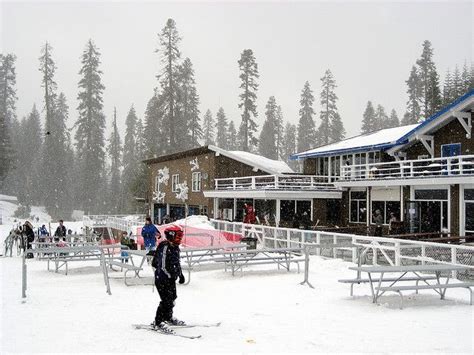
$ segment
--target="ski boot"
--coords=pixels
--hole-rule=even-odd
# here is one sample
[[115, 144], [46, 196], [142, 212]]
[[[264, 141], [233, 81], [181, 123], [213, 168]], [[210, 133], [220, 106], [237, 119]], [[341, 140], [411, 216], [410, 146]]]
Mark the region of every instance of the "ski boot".
[[167, 324], [174, 326], [186, 326], [187, 324], [183, 321], [173, 317], [173, 318], [169, 319], [171, 320], [166, 321]]
[[154, 330], [159, 331], [165, 333], [173, 333], [173, 330], [168, 327], [167, 327], [165, 322], [162, 322], [158, 324], [157, 325], [155, 321], [153, 321], [150, 325]]

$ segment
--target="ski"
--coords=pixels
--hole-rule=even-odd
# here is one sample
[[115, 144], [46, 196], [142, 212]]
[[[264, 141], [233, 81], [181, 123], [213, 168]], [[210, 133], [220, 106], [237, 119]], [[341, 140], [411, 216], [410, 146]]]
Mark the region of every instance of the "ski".
[[167, 324], [170, 328], [187, 328], [204, 327], [219, 327], [221, 324], [221, 322], [216, 322], [218, 323], [201, 323], [203, 324], [197, 323], [187, 323], [183, 325], [179, 325]]
[[169, 331], [162, 330], [164, 329], [155, 328], [150, 325], [142, 324], [132, 324], [132, 326], [136, 329], [142, 329], [146, 330], [151, 331], [165, 335], [177, 336], [178, 337], [189, 339], [197, 339], [202, 337], [202, 335], [195, 335], [195, 336], [180, 334], [171, 329], [169, 329]]

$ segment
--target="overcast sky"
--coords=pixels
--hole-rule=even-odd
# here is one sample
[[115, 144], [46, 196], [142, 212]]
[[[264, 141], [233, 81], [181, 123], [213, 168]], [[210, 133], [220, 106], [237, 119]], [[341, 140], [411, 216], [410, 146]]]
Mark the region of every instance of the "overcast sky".
[[157, 83], [156, 75], [161, 69], [157, 52], [158, 34], [169, 17], [174, 19], [182, 39], [180, 46], [183, 58], [189, 57], [194, 65], [202, 115], [208, 108], [215, 114], [220, 106], [238, 124], [241, 118], [238, 107], [239, 83], [238, 60], [244, 48], [254, 50], [260, 73], [258, 97], [259, 127], [263, 124], [265, 103], [272, 94], [282, 107], [285, 119], [297, 124], [300, 94], [305, 81], [309, 81], [317, 99], [315, 109], [318, 113], [316, 123], [319, 127], [319, 103], [320, 79], [329, 67], [337, 82], [338, 107], [349, 136], [358, 134], [363, 111], [368, 100], [384, 106], [388, 113], [393, 107], [402, 118], [406, 100], [406, 80], [412, 66], [420, 55], [422, 41], [428, 38], [433, 44], [435, 61], [442, 79], [447, 69], [473, 60], [473, 2], [465, 1], [397, 3], [383, 2], [213, 2], [67, 2], [1, 2], [1, 53], [14, 53], [17, 57], [17, 111], [19, 119], [28, 113], [34, 103], [43, 108], [38, 58], [41, 46], [47, 41], [54, 47], [53, 56], [57, 66], [56, 79], [59, 91], [65, 92], [70, 108], [69, 127], [77, 118], [77, 84], [79, 80], [80, 57], [88, 39], [92, 38], [100, 49], [104, 84], [104, 109], [109, 129], [114, 106], [117, 107], [119, 123], [123, 132], [128, 108], [133, 104], [141, 118]]

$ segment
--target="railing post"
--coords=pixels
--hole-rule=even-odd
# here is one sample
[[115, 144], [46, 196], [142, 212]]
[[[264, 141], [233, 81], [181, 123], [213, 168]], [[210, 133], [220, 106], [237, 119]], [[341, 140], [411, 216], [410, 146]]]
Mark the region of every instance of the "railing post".
[[290, 248], [290, 240], [291, 242], [290, 236], [290, 232], [287, 228], [287, 237], [286, 235], [287, 239], [287, 248]]
[[316, 250], [316, 255], [321, 255], [321, 234], [322, 233], [318, 232], [316, 234], [316, 244], [318, 244], [318, 246]]
[[458, 162], [459, 168], [458, 166], [459, 171], [459, 175], [462, 175], [463, 173], [463, 159], [461, 156], [458, 160]]
[[277, 239], [276, 241], [277, 237], [277, 228], [275, 228], [274, 231], [273, 237], [274, 241], [273, 246], [274, 244], [274, 249], [278, 248], [277, 247]]
[[274, 180], [275, 189], [278, 189], [279, 187], [279, 177], [276, 175], [273, 176]]
[[422, 250], [421, 248], [422, 265], [425, 265], [426, 249], [425, 245], [423, 245], [421, 246]]
[[232, 186], [233, 190], [236, 190], [236, 180], [234, 177], [232, 180]]
[[257, 178], [253, 177], [251, 179], [251, 189], [254, 190], [256, 189], [256, 179]]
[[395, 261], [395, 266], [400, 266], [400, 250], [401, 252], [400, 246], [400, 242], [396, 242], [395, 245], [395, 257], [394, 255]]
[[[456, 265], [457, 265], [457, 257], [456, 253], [457, 249], [455, 247], [451, 246], [451, 264]], [[457, 271], [453, 270], [452, 272], [452, 276], [453, 278], [457, 278]]]
[[[336, 248], [333, 247], [332, 250], [332, 257], [335, 258], [336, 258], [337, 253]], [[337, 243], [337, 235], [333, 235], [333, 244], [336, 245]]]
[[410, 177], [413, 177], [414, 174], [413, 169], [413, 163], [411, 160], [409, 164], [410, 166]]
[[[448, 175], [452, 175], [452, 163], [451, 158], [448, 158], [447, 161], [447, 171]], [[441, 166], [441, 171], [442, 169], [442, 164]]]

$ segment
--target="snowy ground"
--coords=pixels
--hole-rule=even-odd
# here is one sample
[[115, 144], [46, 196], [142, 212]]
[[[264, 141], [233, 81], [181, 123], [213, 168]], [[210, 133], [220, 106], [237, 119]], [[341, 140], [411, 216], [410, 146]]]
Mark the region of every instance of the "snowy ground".
[[[276, 270], [274, 266], [254, 267], [235, 277], [221, 270], [197, 271], [189, 285], [178, 285], [178, 298], [174, 314], [179, 318], [191, 322], [223, 322], [220, 328], [182, 329], [184, 334], [203, 334], [201, 339], [189, 340], [132, 329], [131, 323], [147, 323], [153, 320], [158, 297], [151, 286], [126, 287], [121, 279], [111, 280], [112, 295], [107, 295], [101, 274], [95, 262], [88, 262], [80, 269], [78, 263], [71, 265], [69, 276], [47, 272], [45, 262], [28, 260], [28, 289], [26, 303], [21, 300], [21, 258], [0, 258], [1, 290], [1, 304], [0, 353], [25, 352], [211, 352], [215, 353], [228, 352], [390, 352], [473, 353], [473, 307], [469, 305], [468, 293], [464, 290], [448, 290], [447, 300], [441, 301], [434, 293], [427, 291], [406, 298], [406, 309], [398, 310], [398, 296], [384, 296], [381, 305], [372, 305], [367, 285], [355, 286], [355, 298], [349, 297], [349, 286], [337, 283], [337, 279], [355, 276], [347, 269], [351, 264], [344, 261], [312, 257], [310, 278], [316, 289], [298, 285], [304, 275]], [[120, 277], [122, 273], [116, 272], [111, 277]]]

